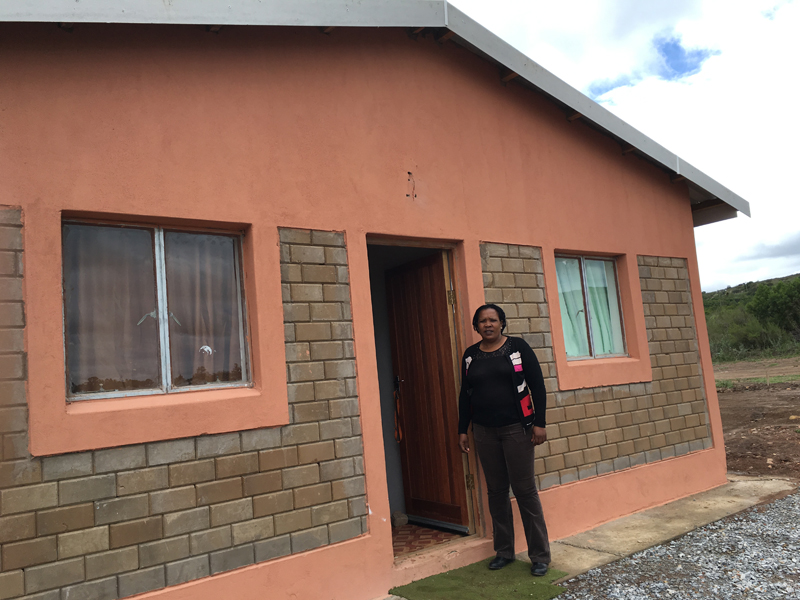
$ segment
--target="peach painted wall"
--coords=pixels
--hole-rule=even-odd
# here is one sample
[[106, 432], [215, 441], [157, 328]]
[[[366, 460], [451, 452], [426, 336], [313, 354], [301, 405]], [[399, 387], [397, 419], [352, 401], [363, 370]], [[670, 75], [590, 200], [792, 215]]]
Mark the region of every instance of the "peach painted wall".
[[[41, 415], [47, 405], [64, 411], [59, 222], [63, 211], [117, 213], [154, 220], [182, 219], [247, 224], [262, 242], [253, 255], [252, 275], [259, 304], [257, 351], [263, 375], [256, 388], [273, 390], [270, 419], [280, 423], [285, 406], [282, 318], [274, 292], [279, 254], [272, 247], [278, 226], [345, 231], [347, 238], [371, 533], [355, 540], [149, 594], [161, 598], [220, 598], [235, 588], [237, 598], [321, 598], [357, 600], [381, 597], [388, 587], [492, 554], [489, 540], [473, 540], [456, 551], [393, 566], [366, 248], [367, 233], [458, 241], [457, 268], [464, 322], [484, 299], [479, 246], [481, 240], [541, 246], [545, 258], [562, 249], [625, 255], [635, 263], [636, 254], [688, 258], [714, 449], [548, 490], [542, 494], [552, 537], [562, 537], [605, 521], [724, 483], [724, 450], [702, 307], [687, 189], [647, 162], [621, 152], [619, 145], [579, 122], [572, 123], [547, 99], [515, 84], [501, 85], [496, 68], [453, 44], [439, 45], [429, 39], [411, 40], [404, 31], [338, 29], [326, 36], [316, 30], [225, 27], [218, 36], [197, 27], [76, 26], [72, 34], [50, 25], [1, 25], [0, 30], [0, 127], [0, 204], [21, 205], [25, 216], [25, 290], [31, 415]], [[185, 410], [180, 416], [188, 430], [222, 431], [235, 425]], [[132, 413], [125, 416], [136, 437], [166, 436]], [[406, 198], [408, 172], [415, 174], [416, 198]], [[552, 302], [553, 272], [544, 272]], [[646, 369], [629, 378], [648, 379]]]

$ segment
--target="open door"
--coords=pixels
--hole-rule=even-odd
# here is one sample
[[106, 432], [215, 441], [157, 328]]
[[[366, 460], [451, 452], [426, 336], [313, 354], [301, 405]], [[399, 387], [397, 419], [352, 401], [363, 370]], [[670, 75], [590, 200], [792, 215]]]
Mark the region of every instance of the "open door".
[[457, 386], [451, 325], [452, 309], [448, 300], [452, 297], [446, 252], [438, 252], [432, 255], [406, 264], [386, 272], [386, 284], [393, 366], [397, 390], [396, 413], [406, 511], [409, 516], [447, 523], [463, 529], [469, 526], [469, 513], [463, 463], [457, 440], [458, 415]]

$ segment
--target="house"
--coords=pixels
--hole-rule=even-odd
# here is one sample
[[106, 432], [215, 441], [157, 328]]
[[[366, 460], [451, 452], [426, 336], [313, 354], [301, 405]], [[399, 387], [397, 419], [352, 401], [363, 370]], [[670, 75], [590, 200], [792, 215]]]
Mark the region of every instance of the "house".
[[[472, 310], [486, 301], [501, 303], [509, 315], [508, 332], [528, 339], [543, 366], [548, 392], [548, 442], [537, 451], [536, 470], [551, 537], [557, 539], [627, 514], [725, 483], [723, 439], [700, 292], [693, 227], [749, 212], [747, 202], [572, 89], [443, 0], [295, 2], [28, 0], [0, 5], [0, 125], [2, 132], [0, 212], [0, 598], [126, 598], [142, 594], [162, 600], [237, 598], [371, 600], [397, 585], [491, 556], [491, 527], [479, 465], [456, 449], [459, 354], [477, 338], [471, 327]], [[453, 540], [417, 554], [393, 556], [391, 513], [455, 532]]]

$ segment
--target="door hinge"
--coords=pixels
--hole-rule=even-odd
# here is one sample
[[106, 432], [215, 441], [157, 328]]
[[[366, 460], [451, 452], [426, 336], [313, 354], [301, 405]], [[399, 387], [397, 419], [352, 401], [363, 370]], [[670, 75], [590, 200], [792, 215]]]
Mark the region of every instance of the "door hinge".
[[449, 305], [455, 305], [455, 291], [453, 290], [447, 290], [447, 301]]
[[468, 474], [464, 477], [466, 477], [466, 486], [468, 490], [473, 490], [475, 487], [475, 482], [474, 475], [472, 474]]

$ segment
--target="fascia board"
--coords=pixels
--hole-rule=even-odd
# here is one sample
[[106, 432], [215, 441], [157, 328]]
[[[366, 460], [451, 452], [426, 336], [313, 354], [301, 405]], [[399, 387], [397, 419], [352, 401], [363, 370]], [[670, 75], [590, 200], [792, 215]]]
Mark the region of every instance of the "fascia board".
[[749, 217], [751, 216], [749, 203], [743, 198], [733, 192], [689, 163], [679, 158], [677, 173], [681, 175], [712, 196], [717, 198]]
[[445, 27], [447, 6], [445, 0], [234, 0], [228, 3], [217, 0], [44, 0], [0, 0], [0, 21], [22, 22], [111, 23], [230, 25], [410, 27]]

